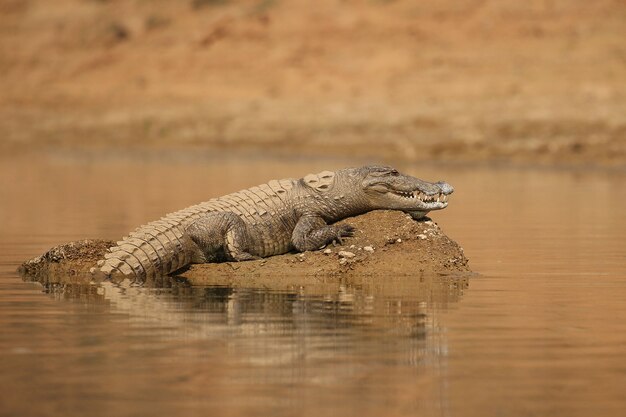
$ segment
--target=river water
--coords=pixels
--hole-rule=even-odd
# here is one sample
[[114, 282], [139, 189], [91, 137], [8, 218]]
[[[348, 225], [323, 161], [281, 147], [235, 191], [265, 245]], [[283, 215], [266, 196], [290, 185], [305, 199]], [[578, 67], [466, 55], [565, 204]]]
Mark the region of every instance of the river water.
[[0, 416], [146, 416], [196, 415], [477, 416], [626, 416], [626, 173], [622, 171], [399, 165], [400, 169], [428, 180], [447, 180], [457, 189], [447, 210], [431, 214], [447, 234], [462, 245], [477, 276], [424, 276], [407, 271], [406, 276], [380, 276], [357, 286], [338, 280], [290, 288], [191, 287], [175, 282], [156, 288], [93, 287], [76, 285], [49, 288], [23, 280], [14, 272], [19, 263], [57, 244], [88, 237], [117, 239], [141, 224], [188, 205], [272, 179], [362, 163], [354, 160], [292, 159], [252, 155], [158, 152], [146, 154], [70, 153], [1, 157], [0, 165]]

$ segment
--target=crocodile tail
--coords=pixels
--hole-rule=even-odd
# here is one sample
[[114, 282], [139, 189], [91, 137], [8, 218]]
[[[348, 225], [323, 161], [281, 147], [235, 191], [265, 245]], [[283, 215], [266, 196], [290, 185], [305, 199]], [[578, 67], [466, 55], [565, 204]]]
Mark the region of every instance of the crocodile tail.
[[198, 205], [168, 215], [156, 221], [143, 225], [118, 242], [116, 246], [111, 247], [94, 270], [94, 275], [101, 279], [121, 280], [127, 278], [142, 282], [150, 279], [167, 275], [189, 265], [192, 260], [190, 240], [185, 233], [186, 227], [198, 217], [207, 211]]

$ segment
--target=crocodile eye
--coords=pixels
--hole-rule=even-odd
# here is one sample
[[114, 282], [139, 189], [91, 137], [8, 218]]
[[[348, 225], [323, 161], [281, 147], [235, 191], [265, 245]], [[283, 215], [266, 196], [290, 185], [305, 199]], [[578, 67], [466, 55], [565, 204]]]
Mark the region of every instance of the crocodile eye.
[[400, 173], [396, 170], [394, 169], [390, 171], [390, 175], [394, 176], [398, 176], [399, 174]]

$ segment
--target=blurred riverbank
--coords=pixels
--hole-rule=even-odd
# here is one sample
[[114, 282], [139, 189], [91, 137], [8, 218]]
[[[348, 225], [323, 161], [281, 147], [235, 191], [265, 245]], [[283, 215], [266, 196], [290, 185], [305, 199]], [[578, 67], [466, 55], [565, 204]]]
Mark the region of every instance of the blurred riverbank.
[[142, 149], [265, 150], [292, 155], [359, 156], [412, 161], [497, 161], [542, 164], [626, 166], [626, 5], [618, 1], [461, 1], [415, 4], [409, 1], [237, 1], [197, 0], [184, 2], [104, 0], [21, 1], [1, 0], [0, 5], [0, 149], [4, 152], [38, 149]]

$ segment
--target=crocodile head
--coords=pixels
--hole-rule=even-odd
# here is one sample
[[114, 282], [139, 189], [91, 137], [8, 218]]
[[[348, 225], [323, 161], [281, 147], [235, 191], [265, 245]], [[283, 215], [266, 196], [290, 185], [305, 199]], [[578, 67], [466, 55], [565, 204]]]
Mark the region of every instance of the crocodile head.
[[365, 200], [374, 209], [384, 209], [399, 210], [409, 213], [415, 219], [425, 216], [429, 211], [445, 209], [448, 204], [448, 197], [454, 190], [450, 184], [441, 181], [432, 183], [400, 173], [394, 168], [383, 166], [367, 166], [359, 169], [357, 177], [360, 177]]

